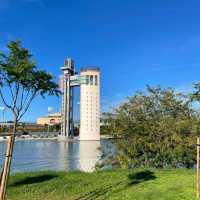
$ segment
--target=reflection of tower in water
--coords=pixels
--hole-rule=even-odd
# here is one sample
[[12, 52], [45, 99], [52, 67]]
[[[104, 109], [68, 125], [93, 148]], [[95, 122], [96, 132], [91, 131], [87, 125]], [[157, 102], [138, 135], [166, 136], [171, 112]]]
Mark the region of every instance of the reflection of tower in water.
[[100, 160], [101, 155], [100, 146], [100, 141], [75, 141], [71, 142], [67, 141], [61, 141], [60, 143], [59, 141], [60, 151], [58, 165], [56, 168], [60, 170], [79, 170], [87, 172], [92, 172], [95, 168], [96, 163]]
[[60, 170], [64, 170], [68, 169], [68, 162], [66, 156], [68, 153], [68, 142], [64, 141], [60, 141], [59, 144], [59, 155], [58, 164], [57, 168]]
[[100, 146], [100, 141], [74, 141], [72, 142], [62, 141], [59, 143], [60, 149], [60, 151], [58, 164], [57, 169], [62, 170], [79, 170], [87, 172], [92, 172], [95, 168], [96, 163], [100, 160], [101, 155]]
[[95, 168], [96, 163], [100, 160], [101, 155], [100, 146], [101, 148], [100, 141], [80, 141], [79, 144], [79, 169], [83, 171], [90, 172], [94, 170]]
[[59, 157], [58, 166], [57, 168], [63, 170], [79, 170], [79, 151], [79, 144], [78, 140], [77, 142], [64, 141], [60, 141], [59, 143], [60, 151]]

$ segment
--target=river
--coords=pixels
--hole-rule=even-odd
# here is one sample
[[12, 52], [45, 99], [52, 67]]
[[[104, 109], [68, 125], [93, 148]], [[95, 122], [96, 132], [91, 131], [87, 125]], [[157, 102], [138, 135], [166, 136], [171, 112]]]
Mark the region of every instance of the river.
[[[15, 142], [14, 152], [11, 169], [12, 172], [25, 172], [29, 171], [52, 170], [60, 171], [79, 170], [89, 172], [93, 171], [95, 169], [95, 165], [101, 160], [102, 152], [108, 154], [112, 152], [113, 145], [109, 140], [93, 141], [72, 141], [70, 142], [54, 140], [21, 140]], [[6, 142], [0, 142], [0, 167], [2, 167], [2, 163], [4, 158], [6, 146]]]

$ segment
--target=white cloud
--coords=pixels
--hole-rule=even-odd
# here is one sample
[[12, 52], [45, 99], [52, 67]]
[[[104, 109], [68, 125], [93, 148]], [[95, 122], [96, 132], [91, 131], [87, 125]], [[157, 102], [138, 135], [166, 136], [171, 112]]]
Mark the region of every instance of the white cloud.
[[9, 51], [8, 50], [6, 47], [2, 46], [1, 48], [0, 46], [0, 52], [1, 52], [5, 53]]
[[188, 83], [175, 87], [175, 92], [180, 93], [186, 94], [191, 93], [194, 89], [194, 83]]
[[121, 103], [125, 101], [127, 97], [128, 96], [122, 93], [117, 93], [113, 96], [114, 95], [108, 96], [106, 96], [102, 97], [101, 102], [101, 112], [107, 112], [113, 110], [113, 109], [118, 107]]
[[[107, 112], [112, 110], [117, 107], [122, 103], [126, 101], [128, 96], [130, 96], [133, 94], [126, 94], [126, 95], [122, 93], [117, 93], [117, 94], [109, 96], [103, 96], [101, 99], [101, 111], [103, 112]], [[178, 87], [173, 87], [176, 93], [181, 93], [185, 94], [192, 93], [194, 90], [194, 86], [193, 86], [195, 82], [190, 82], [177, 86]], [[145, 89], [144, 90], [145, 92]], [[133, 93], [134, 95], [134, 92]]]

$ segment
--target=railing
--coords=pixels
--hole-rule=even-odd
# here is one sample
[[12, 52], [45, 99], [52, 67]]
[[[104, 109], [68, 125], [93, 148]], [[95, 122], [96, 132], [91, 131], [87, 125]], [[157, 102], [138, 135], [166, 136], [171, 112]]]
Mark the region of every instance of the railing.
[[94, 66], [90, 66], [86, 67], [82, 67], [81, 69], [81, 73], [82, 72], [90, 70], [95, 71], [100, 71], [100, 68], [96, 66], [92, 67]]
[[[12, 133], [0, 133], [0, 137], [11, 136], [14, 134]], [[23, 133], [15, 133], [15, 136], [19, 136], [23, 135]]]
[[[25, 135], [30, 136], [38, 135], [41, 136], [43, 135], [44, 136], [53, 136], [51, 135], [56, 136], [58, 136], [60, 132], [30, 132], [27, 134], [19, 133], [15, 133], [15, 136], [27, 136]], [[0, 137], [12, 136], [14, 134], [12, 133], [0, 133]]]

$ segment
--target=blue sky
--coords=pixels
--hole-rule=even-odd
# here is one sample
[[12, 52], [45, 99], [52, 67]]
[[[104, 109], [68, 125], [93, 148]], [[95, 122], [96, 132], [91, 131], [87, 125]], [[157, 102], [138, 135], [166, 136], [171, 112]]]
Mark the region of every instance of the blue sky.
[[[134, 94], [135, 91], [144, 89], [146, 84], [157, 85], [173, 87], [180, 91], [191, 91], [192, 84], [200, 80], [200, 28], [199, 24], [200, 14], [200, 0], [170, 0], [166, 1], [154, 0], [70, 0], [0, 0], [0, 49], [5, 51], [5, 46], [9, 40], [17, 39], [21, 39], [24, 46], [30, 49], [40, 68], [50, 71], [56, 78], [62, 73], [59, 69], [63, 64], [65, 57], [71, 57], [75, 60], [77, 72], [81, 66], [94, 65], [98, 65], [101, 69], [101, 102], [102, 110], [106, 110], [116, 105], [125, 97]], [[47, 114], [47, 106], [53, 106], [55, 111], [59, 111], [60, 100], [55, 97], [48, 97], [44, 100], [36, 99], [23, 120], [30, 121], [34, 121], [38, 116]], [[76, 114], [75, 118], [78, 118], [78, 106], [76, 106]], [[76, 91], [76, 101], [78, 101], [78, 91]]]

